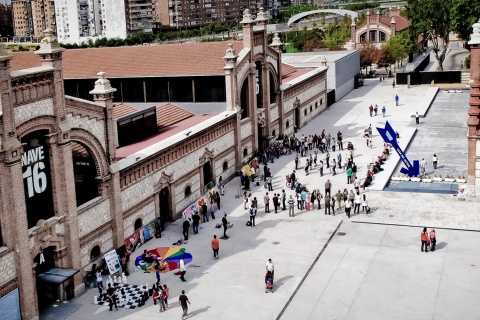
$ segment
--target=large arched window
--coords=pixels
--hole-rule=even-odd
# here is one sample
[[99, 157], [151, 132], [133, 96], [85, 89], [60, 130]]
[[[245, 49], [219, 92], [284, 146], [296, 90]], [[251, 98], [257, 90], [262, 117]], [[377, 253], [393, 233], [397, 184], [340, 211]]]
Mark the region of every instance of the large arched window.
[[85, 146], [78, 142], [72, 142], [72, 153], [74, 173], [76, 197], [77, 207], [99, 196], [98, 184], [96, 178], [98, 174], [96, 168], [94, 159], [91, 154]]
[[95, 260], [97, 258], [101, 255], [101, 250], [100, 246], [97, 245], [92, 248], [90, 256], [91, 260]]
[[367, 33], [365, 32], [366, 33], [362, 33], [360, 36], [360, 42], [366, 42], [366, 37]]
[[246, 78], [242, 86], [241, 91], [240, 100], [241, 114], [241, 118], [243, 119], [249, 117], [249, 87], [248, 78]]
[[186, 197], [187, 197], [191, 195], [192, 194], [191, 187], [190, 185], [187, 185], [184, 191], [185, 198]]
[[136, 219], [136, 220], [134, 224], [134, 229], [137, 230], [143, 227], [143, 222], [141, 218], [140, 218]]
[[275, 84], [274, 78], [271, 72], [269, 71], [269, 99], [270, 104], [272, 104], [276, 102]]
[[387, 37], [385, 33], [381, 31], [379, 31], [379, 41], [382, 42], [386, 42]]

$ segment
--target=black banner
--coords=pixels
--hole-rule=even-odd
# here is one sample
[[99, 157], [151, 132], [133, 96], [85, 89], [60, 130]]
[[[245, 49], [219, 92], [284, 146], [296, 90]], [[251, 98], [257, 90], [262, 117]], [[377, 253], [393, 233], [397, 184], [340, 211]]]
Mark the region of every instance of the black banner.
[[255, 89], [257, 104], [257, 108], [263, 108], [263, 101], [262, 72], [262, 65], [261, 61], [256, 61], [255, 63], [256, 67], [255, 80]]

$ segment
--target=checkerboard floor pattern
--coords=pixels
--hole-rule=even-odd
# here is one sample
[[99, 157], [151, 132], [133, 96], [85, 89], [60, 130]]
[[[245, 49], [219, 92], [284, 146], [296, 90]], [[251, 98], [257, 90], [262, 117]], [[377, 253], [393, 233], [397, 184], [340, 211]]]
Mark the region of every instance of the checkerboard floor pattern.
[[[119, 283], [115, 283], [115, 286], [117, 286], [116, 294], [117, 306], [120, 308], [135, 309], [138, 305], [138, 301], [142, 295], [145, 289], [145, 287], [141, 285], [136, 285]], [[100, 300], [93, 302], [98, 305], [109, 306], [109, 302], [107, 298]], [[126, 294], [122, 297], [121, 289], [123, 289]], [[122, 305], [120, 302], [120, 298], [124, 298], [124, 302]]]

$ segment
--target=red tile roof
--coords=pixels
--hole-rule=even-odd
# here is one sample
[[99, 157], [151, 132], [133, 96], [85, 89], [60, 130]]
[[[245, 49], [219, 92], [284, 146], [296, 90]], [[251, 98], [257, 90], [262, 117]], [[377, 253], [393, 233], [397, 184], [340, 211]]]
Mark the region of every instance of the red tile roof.
[[[409, 26], [409, 22], [407, 18], [404, 17], [399, 15], [396, 15], [394, 16], [396, 24], [395, 27], [395, 31], [401, 31], [405, 29]], [[391, 23], [392, 16], [388, 16], [388, 17], [381, 18], [380, 21], [382, 23], [390, 28], [391, 28]]]
[[163, 140], [172, 136], [182, 131], [200, 123], [214, 116], [213, 114], [209, 115], [203, 115], [193, 116], [186, 119], [175, 124], [165, 128], [156, 135], [143, 140], [137, 143], [119, 148], [116, 151], [116, 156], [119, 160], [135, 153], [143, 149]]
[[128, 105], [121, 103], [119, 104], [115, 104], [113, 108], [113, 115], [114, 119], [118, 119], [123, 117], [134, 113], [138, 111], [138, 110]]
[[297, 71], [298, 70], [294, 67], [290, 65], [283, 63], [282, 64], [282, 71], [281, 69], [282, 74], [282, 78], [284, 78], [288, 76], [288, 75], [293, 73]]
[[[286, 83], [292, 80], [309, 72], [315, 69], [316, 68], [300, 68], [299, 70], [295, 69], [295, 71], [282, 79], [282, 84]], [[282, 72], [283, 74], [283, 71]]]
[[195, 115], [181, 108], [170, 103], [164, 105], [156, 107], [157, 124], [159, 128], [167, 127], [173, 124], [177, 123]]
[[[72, 49], [66, 50], [63, 54], [63, 78], [96, 78], [97, 72], [104, 71], [109, 78], [124, 77], [180, 76], [199, 75], [224, 75], [225, 62], [223, 58], [228, 47], [226, 42], [212, 42], [206, 43], [169, 44], [144, 46], [109, 47], [103, 48]], [[32, 52], [13, 53], [14, 57], [11, 62], [11, 70], [17, 70], [40, 66], [39, 57]], [[233, 46], [238, 54], [244, 46], [242, 41], [233, 41]]]

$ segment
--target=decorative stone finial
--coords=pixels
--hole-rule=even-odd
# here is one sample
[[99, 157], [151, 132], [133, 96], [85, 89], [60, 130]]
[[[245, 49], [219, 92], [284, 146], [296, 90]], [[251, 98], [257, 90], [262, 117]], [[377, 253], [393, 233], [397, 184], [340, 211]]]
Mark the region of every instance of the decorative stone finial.
[[37, 54], [47, 54], [61, 52], [65, 50], [64, 48], [60, 47], [56, 37], [55, 38], [54, 31], [51, 29], [48, 29], [44, 30], [44, 36], [40, 43], [40, 49], [34, 52]]
[[6, 45], [4, 43], [0, 43], [0, 61], [12, 60], [12, 56], [8, 50], [6, 49]]
[[252, 16], [249, 9], [245, 9], [243, 13], [243, 20], [239, 23], [244, 24], [249, 24], [254, 23], [254, 20], [252, 20]]
[[390, 22], [392, 25], [396, 24], [396, 21], [394, 17], [393, 16]]
[[90, 94], [94, 95], [98, 95], [112, 93], [117, 91], [117, 89], [111, 87], [110, 82], [105, 76], [107, 74], [104, 72], [99, 72], [98, 74], [97, 72], [98, 79], [95, 83], [94, 89], [89, 92]]
[[274, 47], [279, 47], [283, 45], [283, 43], [282, 43], [278, 33], [275, 33], [273, 38], [272, 41], [271, 46]]
[[470, 45], [476, 45], [480, 44], [480, 19], [477, 23], [473, 24], [473, 32], [471, 35], [471, 40], [467, 43]]
[[366, 13], [368, 17], [370, 15], [370, 11], [371, 10], [367, 9], [367, 13]]
[[356, 24], [354, 20], [352, 18], [352, 22], [350, 26], [352, 28], [356, 27]]
[[224, 57], [225, 60], [235, 60], [237, 57], [236, 53], [235, 55], [235, 50], [232, 43], [228, 43], [228, 49], [226, 51], [226, 55]]
[[259, 13], [258, 11], [256, 21], [259, 22], [263, 22], [269, 20], [266, 18], [266, 14], [263, 7], [259, 7]]
[[380, 10], [378, 8], [376, 11], [376, 15], [380, 15]]
[[323, 60], [321, 61], [321, 65], [325, 67], [327, 66], [327, 60], [325, 56], [323, 56]]

